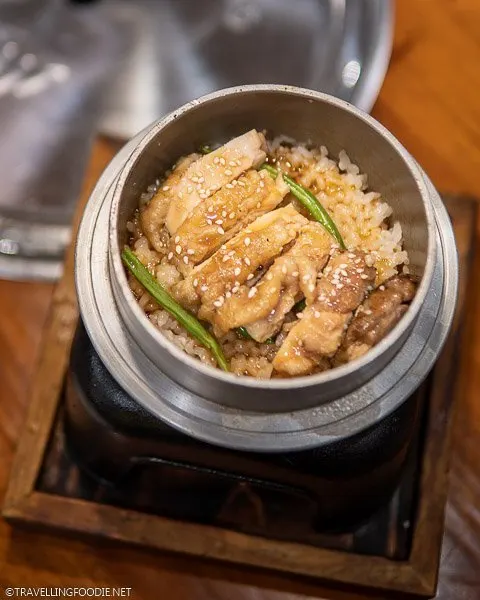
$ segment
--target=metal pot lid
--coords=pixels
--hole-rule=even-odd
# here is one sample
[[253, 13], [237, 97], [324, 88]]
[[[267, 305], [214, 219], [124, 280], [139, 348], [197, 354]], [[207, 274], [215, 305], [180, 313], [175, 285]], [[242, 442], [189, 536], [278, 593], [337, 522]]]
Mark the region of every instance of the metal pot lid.
[[76, 282], [82, 319], [93, 344], [103, 363], [124, 390], [154, 415], [187, 434], [210, 443], [241, 450], [272, 452], [302, 450], [318, 446], [359, 432], [381, 420], [397, 408], [419, 385], [433, 366], [446, 338], [453, 318], [457, 288], [458, 264], [452, 227], [443, 203], [430, 181], [426, 178], [434, 210], [440, 251], [432, 280], [432, 291], [419, 314], [416, 326], [392, 361], [379, 374], [352, 393], [337, 400], [308, 409], [279, 413], [257, 413], [226, 408], [187, 391], [167, 377], [149, 360], [127, 330], [118, 311], [109, 275], [108, 239], [109, 211], [114, 186], [123, 165], [146, 132], [142, 132], [120, 151], [100, 179], [86, 208], [79, 232], [76, 261]]
[[92, 9], [116, 25], [120, 35], [129, 39], [130, 49], [120, 73], [106, 100], [106, 110], [101, 126], [103, 132], [126, 140], [161, 116], [193, 99], [219, 89], [243, 84], [270, 83], [287, 84], [322, 91], [345, 100], [368, 112], [373, 106], [384, 78], [390, 57], [393, 34], [393, 13], [391, 0], [241, 0], [136, 0], [106, 0]]

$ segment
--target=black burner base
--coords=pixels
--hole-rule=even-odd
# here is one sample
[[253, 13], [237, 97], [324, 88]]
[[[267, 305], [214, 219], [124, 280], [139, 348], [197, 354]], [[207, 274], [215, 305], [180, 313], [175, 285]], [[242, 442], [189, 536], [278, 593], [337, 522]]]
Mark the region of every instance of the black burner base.
[[84, 329], [79, 326], [73, 345], [66, 394], [65, 428], [68, 448], [77, 463], [94, 478], [120, 488], [139, 485], [139, 481], [154, 480], [158, 491], [155, 501], [148, 500], [146, 508], [172, 517], [212, 523], [220, 519], [243, 531], [266, 533], [266, 521], [279, 537], [290, 537], [286, 532], [293, 528], [296, 538], [301, 529], [304, 537], [319, 530], [348, 530], [387, 504], [400, 480], [411, 445], [419, 426], [423, 395], [419, 392], [378, 425], [348, 439], [308, 451], [279, 454], [267, 454], [233, 451], [200, 442], [173, 429], [154, 417], [129, 397], [112, 378], [95, 352]]

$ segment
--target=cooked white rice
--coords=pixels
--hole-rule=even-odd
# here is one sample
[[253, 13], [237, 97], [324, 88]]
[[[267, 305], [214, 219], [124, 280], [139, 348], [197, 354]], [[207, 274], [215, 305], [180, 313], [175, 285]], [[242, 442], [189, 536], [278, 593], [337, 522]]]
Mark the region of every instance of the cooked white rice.
[[[310, 149], [301, 145], [293, 145], [293, 140], [280, 136], [269, 143], [270, 162], [278, 162], [284, 172], [290, 174], [300, 183], [311, 190], [330, 214], [349, 249], [360, 248], [369, 253], [371, 265], [377, 269], [377, 286], [400, 271], [400, 266], [404, 272], [408, 272], [408, 255], [402, 246], [402, 230], [399, 222], [391, 221], [392, 209], [377, 192], [368, 190], [366, 174], [361, 174], [358, 166], [351, 162], [345, 150], [340, 152], [338, 163], [330, 158], [325, 147]], [[272, 372], [271, 362], [293, 322], [293, 316], [286, 323], [273, 344], [262, 344], [249, 340], [239, 339], [234, 332], [230, 332], [219, 340], [234, 373], [270, 379]], [[134, 278], [130, 276], [130, 284], [142, 308], [148, 315], [151, 322], [171, 341], [188, 354], [212, 366], [217, 366], [210, 353], [185, 331], [171, 315], [157, 305]], [[149, 266], [155, 264], [155, 277], [168, 289], [183, 277], [167, 260], [166, 256], [169, 237], [166, 227], [163, 233], [164, 239], [164, 252], [158, 252], [151, 247], [141, 228], [137, 214], [136, 218], [127, 225], [131, 236], [131, 246], [144, 265]], [[161, 181], [157, 180], [140, 197], [139, 208], [147, 204], [159, 188]], [[288, 195], [284, 203], [297, 201], [292, 196]], [[300, 205], [296, 205], [299, 210], [304, 211]]]

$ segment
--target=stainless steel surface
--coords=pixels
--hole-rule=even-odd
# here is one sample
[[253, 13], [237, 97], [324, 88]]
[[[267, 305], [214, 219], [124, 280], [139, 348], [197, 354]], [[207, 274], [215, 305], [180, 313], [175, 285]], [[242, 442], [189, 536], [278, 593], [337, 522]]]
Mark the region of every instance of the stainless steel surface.
[[[169, 376], [182, 386], [211, 400], [229, 406], [266, 411], [274, 406], [282, 410], [316, 405], [348, 393], [378, 372], [396, 352], [404, 339], [428, 293], [436, 254], [433, 212], [420, 172], [398, 143], [377, 123], [344, 103], [318, 93], [281, 86], [256, 86], [225, 90], [184, 106], [153, 126], [127, 162], [118, 180], [112, 204], [110, 248], [112, 286], [126, 325], [150, 358]], [[291, 393], [291, 382], [287, 379], [261, 381], [233, 376], [205, 366], [173, 347], [143, 316], [129, 289], [120, 257], [120, 251], [127, 239], [127, 223], [138, 204], [138, 190], [144, 190], [179, 157], [189, 153], [202, 144], [227, 140], [252, 128], [266, 129], [272, 137], [283, 134], [302, 142], [310, 141], [318, 146], [325, 144], [336, 157], [343, 148], [347, 148], [350, 156], [368, 174], [371, 187], [389, 199], [397, 219], [402, 223], [405, 244], [410, 253], [411, 268], [415, 274], [422, 276], [422, 282], [409, 312], [396, 329], [362, 360], [322, 374], [296, 379], [294, 397]]]
[[393, 33], [393, 13], [391, 0], [241, 0], [135, 0], [105, 0], [93, 8], [99, 16], [121, 28], [130, 45], [129, 57], [108, 97], [102, 130], [112, 136], [128, 139], [156, 119], [179, 106], [204, 94], [229, 86], [263, 83], [289, 84], [324, 91], [348, 101], [368, 112], [375, 101], [389, 62]]
[[44, 0], [37, 2], [0, 3], [0, 129], [3, 135], [0, 150], [0, 163], [2, 167], [2, 188], [0, 196], [0, 278], [17, 279], [55, 279], [61, 274], [64, 251], [70, 240], [70, 223], [81, 187], [93, 137], [101, 110], [101, 91], [118, 60], [122, 44], [110, 24], [98, 21], [93, 14], [71, 9], [58, 0]]
[[[305, 448], [352, 434], [376, 422], [397, 407], [418, 386], [436, 360], [451, 323], [456, 298], [457, 264], [452, 229], [438, 194], [397, 141], [373, 119], [338, 100], [317, 93], [280, 86], [257, 86], [249, 89], [226, 90], [183, 107], [132, 140], [112, 162], [91, 197], [80, 228], [76, 260], [76, 275], [81, 314], [90, 336], [103, 362], [124, 389], [157, 416], [195, 437], [225, 446], [270, 451]], [[404, 227], [406, 248], [411, 251], [415, 270], [423, 275], [420, 289], [405, 319], [373, 350], [360, 361], [324, 374], [292, 380], [262, 382], [246, 378], [239, 378], [205, 367], [171, 346], [147, 321], [129, 292], [119, 258], [118, 244], [122, 242], [122, 229], [138, 195], [168, 163], [201, 141], [191, 137], [192, 130], [205, 139], [219, 138], [261, 123], [265, 126], [303, 140], [308, 136], [330, 147], [334, 155], [343, 147], [370, 177], [371, 185], [387, 198]], [[275, 103], [275, 117], [268, 114], [267, 108]], [[208, 117], [214, 110], [216, 122]]]

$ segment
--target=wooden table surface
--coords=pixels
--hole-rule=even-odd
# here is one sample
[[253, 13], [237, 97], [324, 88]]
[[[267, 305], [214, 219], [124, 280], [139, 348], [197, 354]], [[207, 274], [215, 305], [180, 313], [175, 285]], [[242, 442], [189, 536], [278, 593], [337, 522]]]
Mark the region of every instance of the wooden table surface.
[[[480, 2], [476, 0], [397, 0], [394, 50], [389, 71], [373, 114], [398, 137], [422, 165], [441, 191], [480, 194]], [[159, 598], [199, 600], [228, 599], [289, 600], [306, 597], [340, 600], [358, 600], [374, 597], [368, 594], [333, 591], [308, 583], [293, 581], [287, 585], [272, 574], [243, 572], [217, 564], [206, 566], [190, 559], [153, 554], [120, 546], [114, 549], [92, 542], [67, 540], [53, 535], [14, 530], [0, 521], [0, 598], [5, 586], [126, 586], [132, 588], [132, 598]], [[480, 596], [480, 317], [469, 333], [465, 355], [461, 369], [464, 389], [455, 430], [449, 495], [439, 585], [437, 597], [443, 600], [475, 600]], [[42, 329], [52, 296], [53, 286], [46, 284], [28, 284], [0, 281], [0, 497], [4, 493], [12, 457], [21, 429], [28, 400], [28, 386], [38, 355]], [[101, 140], [95, 146], [84, 192], [88, 191], [115, 150], [111, 144]], [[476, 311], [480, 311], [480, 286], [476, 283], [471, 286], [475, 297], [472, 303]], [[476, 272], [480, 278], [480, 254], [476, 252]]]

